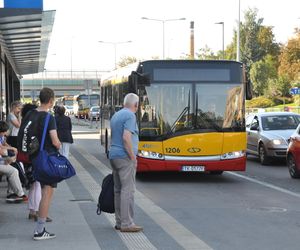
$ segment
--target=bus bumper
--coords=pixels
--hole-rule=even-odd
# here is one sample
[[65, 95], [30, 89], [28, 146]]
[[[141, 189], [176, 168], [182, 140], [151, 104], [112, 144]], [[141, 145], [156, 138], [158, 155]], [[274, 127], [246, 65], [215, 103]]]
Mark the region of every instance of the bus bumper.
[[227, 160], [211, 161], [175, 161], [157, 160], [149, 159], [141, 157], [137, 157], [138, 163], [137, 168], [137, 172], [141, 172], [164, 171], [174, 171], [181, 172], [183, 166], [204, 166], [205, 172], [216, 171], [245, 171], [246, 165], [246, 157], [242, 157], [240, 158]]

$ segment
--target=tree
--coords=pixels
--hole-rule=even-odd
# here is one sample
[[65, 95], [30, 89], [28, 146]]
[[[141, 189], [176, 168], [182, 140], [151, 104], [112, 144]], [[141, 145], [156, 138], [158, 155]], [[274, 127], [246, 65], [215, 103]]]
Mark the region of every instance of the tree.
[[258, 96], [263, 95], [265, 90], [267, 87], [268, 75], [269, 69], [269, 65], [267, 64], [262, 60], [252, 64], [250, 71], [250, 79], [253, 85], [253, 90], [255, 95]]
[[273, 98], [277, 96], [286, 97], [290, 96], [291, 81], [286, 77], [284, 76], [280, 76], [277, 78], [269, 79], [268, 82], [268, 88], [266, 94], [268, 97]]
[[279, 58], [280, 63], [278, 71], [280, 75], [286, 75], [290, 80], [294, 80], [299, 79], [300, 75], [300, 30], [296, 28], [295, 33], [295, 37], [289, 39], [286, 46], [283, 46], [282, 51], [280, 55], [280, 60]]
[[123, 67], [133, 63], [137, 62], [137, 59], [135, 57], [125, 56], [126, 57], [122, 57], [118, 63], [118, 67]]
[[[244, 23], [240, 22], [240, 49], [241, 61], [246, 64], [247, 67], [250, 68], [252, 64], [263, 59], [267, 55], [271, 55], [276, 59], [280, 53], [280, 49], [279, 44], [275, 43], [274, 39], [273, 28], [269, 26], [262, 26], [263, 18], [258, 18], [258, 9], [250, 9], [245, 12], [244, 20], [245, 19]], [[226, 51], [226, 58], [233, 60], [236, 58], [236, 52], [237, 32], [238, 31], [234, 30], [233, 38], [231, 43], [227, 46]]]
[[205, 46], [205, 47], [200, 49], [198, 53], [196, 53], [196, 58], [204, 60], [215, 60], [220, 58], [219, 55], [215, 55], [213, 51], [206, 45]]

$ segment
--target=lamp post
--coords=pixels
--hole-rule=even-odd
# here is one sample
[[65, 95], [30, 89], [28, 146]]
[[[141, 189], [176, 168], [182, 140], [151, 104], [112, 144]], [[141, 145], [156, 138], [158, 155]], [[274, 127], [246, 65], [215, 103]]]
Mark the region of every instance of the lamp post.
[[114, 60], [115, 70], [117, 67], [117, 45], [122, 44], [129, 43], [133, 42], [129, 40], [129, 41], [116, 42], [102, 41], [98, 41], [99, 43], [103, 43], [112, 44], [114, 47]]
[[223, 22], [218, 22], [214, 24], [221, 24], [222, 26], [222, 56], [223, 58], [221, 59], [225, 59], [225, 55], [224, 44], [224, 22], [222, 21]]
[[144, 17], [142, 17], [143, 20], [156, 21], [161, 22], [163, 27], [163, 59], [165, 59], [165, 23], [171, 21], [177, 21], [186, 20], [186, 18], [170, 19], [156, 19]]
[[71, 85], [73, 82], [73, 40], [75, 37], [76, 36], [71, 36], [70, 56], [70, 67], [71, 81]]
[[237, 48], [236, 57], [236, 61], [240, 61], [240, 0], [238, 0], [238, 22], [237, 37]]

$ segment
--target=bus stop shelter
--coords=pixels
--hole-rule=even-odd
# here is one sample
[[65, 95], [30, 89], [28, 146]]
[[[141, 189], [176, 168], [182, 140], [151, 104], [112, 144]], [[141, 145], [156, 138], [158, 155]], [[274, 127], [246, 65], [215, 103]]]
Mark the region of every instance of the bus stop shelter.
[[38, 8], [1, 8], [0, 11], [0, 90], [0, 119], [5, 119], [6, 114], [9, 112], [9, 105], [12, 101], [20, 99], [20, 80], [24, 75], [37, 73], [43, 71], [47, 55], [48, 47], [54, 21], [55, 11], [44, 11]]

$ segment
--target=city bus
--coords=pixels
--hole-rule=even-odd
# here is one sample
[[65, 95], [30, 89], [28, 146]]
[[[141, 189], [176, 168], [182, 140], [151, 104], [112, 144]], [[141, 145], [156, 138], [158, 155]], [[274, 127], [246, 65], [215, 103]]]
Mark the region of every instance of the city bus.
[[88, 115], [90, 107], [95, 106], [99, 106], [100, 100], [100, 95], [98, 94], [89, 94], [91, 95], [84, 94], [80, 94], [73, 97], [73, 108], [75, 117], [84, 118], [88, 118]]
[[246, 162], [245, 103], [245, 99], [251, 99], [251, 83], [246, 79], [247, 74], [243, 64], [235, 61], [207, 60], [150, 60], [128, 66], [112, 72], [101, 79], [101, 121], [100, 138], [107, 154], [110, 146], [110, 135], [109, 120], [114, 113], [122, 108], [124, 96], [130, 92], [136, 93], [140, 100], [137, 116], [139, 131], [139, 144], [137, 160], [137, 172], [156, 171], [170, 171], [207, 172], [213, 174], [221, 174], [225, 171], [245, 171]]
[[55, 105], [58, 106], [64, 106], [66, 110], [65, 109], [65, 114], [68, 115], [70, 115], [74, 113], [73, 107], [74, 103], [74, 97], [72, 96], [62, 96], [64, 97], [60, 97], [56, 99], [56, 101]]
[[61, 106], [73, 106], [74, 98], [73, 96], [62, 96], [64, 97], [60, 97], [56, 99], [56, 105]]

